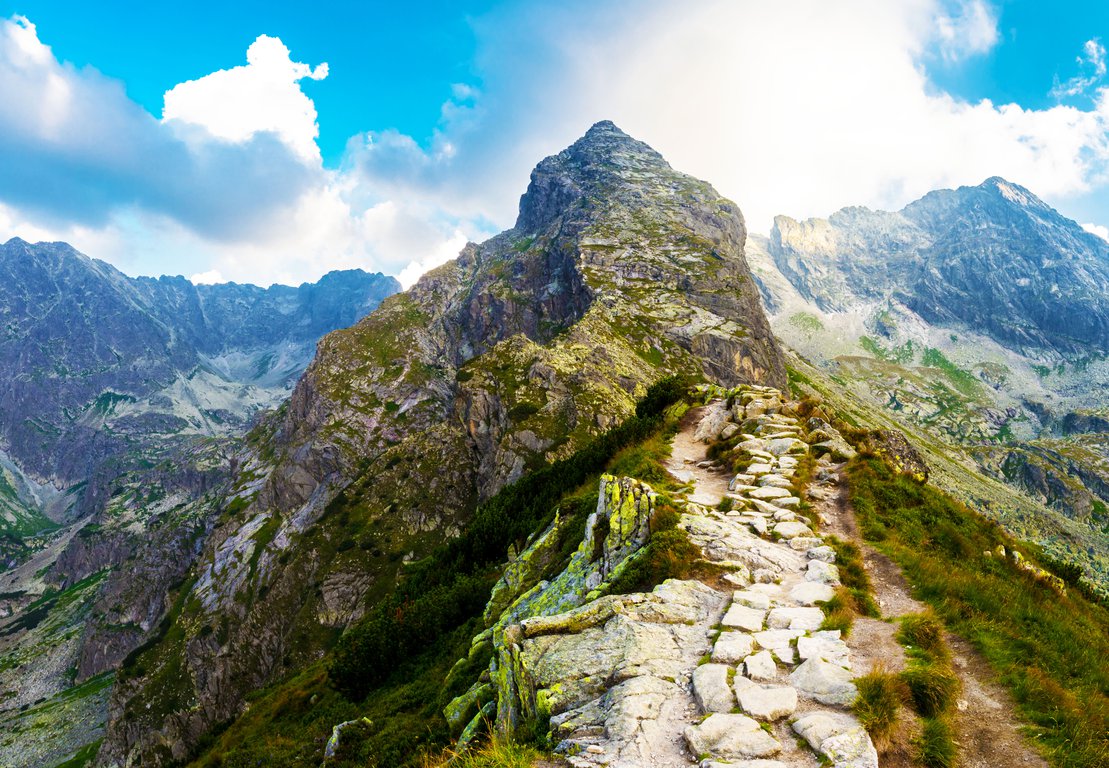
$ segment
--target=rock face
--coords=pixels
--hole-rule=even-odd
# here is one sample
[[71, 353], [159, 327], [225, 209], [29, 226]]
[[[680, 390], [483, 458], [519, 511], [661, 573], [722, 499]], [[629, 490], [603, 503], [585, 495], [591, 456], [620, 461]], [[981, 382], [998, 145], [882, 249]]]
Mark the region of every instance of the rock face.
[[331, 273], [315, 284], [264, 289], [246, 284], [194, 285], [182, 277], [129, 278], [106, 263], [89, 258], [63, 243], [30, 244], [17, 238], [0, 245], [0, 434], [0, 446], [30, 476], [62, 488], [86, 480], [106, 457], [141, 448], [153, 438], [182, 434], [226, 434], [241, 429], [253, 409], [276, 404], [310, 361], [316, 341], [328, 332], [355, 322], [400, 288], [395, 279], [358, 270]]
[[[607, 122], [595, 125], [579, 142], [536, 166], [515, 227], [484, 243], [467, 245], [457, 259], [427, 275], [408, 292], [386, 299], [377, 311], [352, 327], [327, 336], [283, 412], [260, 427], [239, 457], [239, 500], [205, 541], [184, 613], [178, 620], [186, 639], [154, 646], [141, 659], [147, 674], [117, 684], [101, 760], [155, 765], [180, 756], [210, 727], [237, 714], [247, 693], [317, 657], [332, 634], [360, 615], [366, 594], [394, 577], [401, 555], [417, 557], [454, 532], [475, 503], [541, 462], [566, 456], [586, 439], [626, 418], [647, 385], [671, 373], [696, 372], [728, 386], [750, 381], [784, 387], [786, 373], [744, 258], [745, 226], [737, 208], [706, 184], [672, 170], [658, 154]], [[173, 697], [154, 692], [151, 681], [169, 664], [187, 671]], [[224, 626], [223, 638], [199, 637], [201, 627]], [[635, 545], [635, 533], [628, 530], [624, 545]]]
[[826, 310], [843, 310], [856, 302], [895, 299], [932, 324], [959, 324], [982, 331], [1013, 349], [1041, 349], [1062, 352], [1109, 351], [1109, 299], [1103, 289], [1109, 282], [1109, 244], [1056, 212], [1024, 188], [995, 176], [978, 186], [932, 192], [898, 212], [874, 211], [857, 207], [843, 209], [825, 220], [813, 219], [801, 222], [782, 216], [776, 218], [769, 249], [777, 265], [799, 292]]
[[[400, 287], [394, 279], [357, 270], [331, 273], [315, 284], [264, 289], [248, 285], [194, 285], [183, 278], [133, 279], [60, 243], [29, 244], [17, 239], [0, 246], [0, 595], [0, 730], [14, 735], [0, 746], [0, 765], [24, 766], [54, 764], [102, 735], [110, 683], [100, 677], [156, 632], [171, 589], [182, 581], [230, 491], [235, 441], [259, 410], [277, 405], [309, 362], [320, 335], [358, 320]], [[43, 711], [70, 714], [43, 718]]]

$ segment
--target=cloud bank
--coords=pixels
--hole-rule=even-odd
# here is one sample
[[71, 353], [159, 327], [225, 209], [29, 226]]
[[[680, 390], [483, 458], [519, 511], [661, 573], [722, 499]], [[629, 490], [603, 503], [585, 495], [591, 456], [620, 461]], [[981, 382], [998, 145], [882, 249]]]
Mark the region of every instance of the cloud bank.
[[662, 152], [676, 167], [708, 180], [741, 206], [753, 231], [766, 231], [774, 214], [825, 215], [846, 204], [896, 208], [934, 188], [977, 183], [994, 174], [1008, 177], [1063, 207], [1109, 189], [1109, 89], [1103, 86], [1105, 50], [1095, 38], [1081, 51], [1079, 75], [1056, 86], [1061, 95], [1077, 89], [1091, 100], [1088, 108], [1060, 105], [1047, 109], [961, 100], [936, 88], [926, 73], [930, 60], [954, 66], [1003, 44], [998, 34], [998, 11], [984, 0], [735, 1], [578, 0], [561, 4], [511, 3], [475, 20], [480, 81], [445, 85], [439, 122], [418, 137], [382, 127], [351, 137], [339, 168], [326, 168], [320, 162], [316, 109], [303, 85], [327, 77], [327, 64], [301, 64], [278, 38], [260, 36], [240, 63], [168, 89], [161, 120], [129, 100], [118, 82], [58, 61], [26, 18], [0, 22], [1, 161], [10, 171], [0, 177], [0, 234], [54, 234], [131, 272], [196, 274], [202, 280], [299, 282], [335, 268], [362, 267], [402, 275], [404, 283], [455, 254], [467, 238], [477, 240], [513, 223], [519, 196], [537, 160], [568, 145], [596, 120], [609, 119]]

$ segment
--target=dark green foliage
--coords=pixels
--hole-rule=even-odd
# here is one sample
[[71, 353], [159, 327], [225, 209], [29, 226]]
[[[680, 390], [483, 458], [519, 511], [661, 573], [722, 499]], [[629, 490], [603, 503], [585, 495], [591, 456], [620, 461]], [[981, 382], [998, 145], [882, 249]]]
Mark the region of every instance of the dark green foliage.
[[629, 564], [611, 584], [609, 591], [614, 594], [624, 594], [651, 590], [655, 586], [670, 578], [683, 579], [691, 577], [700, 550], [680, 528], [670, 528], [652, 533], [650, 541], [639, 556]]
[[636, 409], [636, 416], [597, 438], [570, 457], [533, 472], [505, 488], [478, 507], [463, 533], [405, 571], [393, 595], [374, 606], [363, 620], [346, 632], [334, 649], [328, 669], [332, 684], [348, 698], [359, 701], [393, 674], [399, 661], [408, 657], [431, 637], [439, 636], [479, 614], [497, 577], [497, 567], [511, 545], [522, 547], [530, 535], [548, 525], [563, 496], [600, 472], [619, 451], [642, 441], [658, 431], [663, 422], [662, 412], [686, 393], [688, 386], [670, 377], [651, 387]]
[[[1015, 567], [1008, 558], [985, 555], [1000, 545], [1021, 550], [1035, 562], [1035, 547], [1018, 546], [999, 527], [937, 490], [895, 474], [879, 460], [861, 457], [850, 465], [851, 500], [865, 536], [898, 563], [914, 587], [914, 596], [931, 605], [943, 625], [971, 641], [990, 663], [1017, 700], [1019, 713], [1031, 723], [1035, 740], [1056, 767], [1071, 768], [1109, 765], [1109, 651], [1109, 611], [1072, 590], [1062, 595], [1045, 582]], [[919, 683], [913, 699], [942, 701], [945, 690], [934, 691], [937, 684], [925, 678], [927, 671], [915, 674]]]
[[926, 718], [923, 722], [923, 730], [916, 743], [917, 751], [917, 760], [925, 768], [954, 768], [957, 764], [957, 749], [954, 738], [953, 728], [947, 721], [941, 718]]
[[901, 707], [906, 694], [904, 685], [898, 676], [878, 669], [854, 681], [858, 689], [858, 695], [852, 707], [854, 713], [859, 719], [861, 723], [876, 741], [880, 741], [891, 733], [898, 720]]

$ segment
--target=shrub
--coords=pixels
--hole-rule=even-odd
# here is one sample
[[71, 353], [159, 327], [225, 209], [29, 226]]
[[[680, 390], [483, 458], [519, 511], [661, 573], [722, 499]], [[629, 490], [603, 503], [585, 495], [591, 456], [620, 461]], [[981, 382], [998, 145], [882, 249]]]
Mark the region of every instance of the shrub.
[[495, 740], [479, 748], [460, 753], [448, 750], [438, 755], [424, 757], [421, 768], [460, 768], [531, 768], [535, 762], [543, 757], [540, 753], [530, 746], [518, 744], [514, 742], [500, 742]]
[[907, 694], [904, 683], [897, 675], [887, 673], [883, 668], [877, 668], [870, 673], [854, 680], [858, 690], [858, 695], [853, 705], [853, 711], [865, 728], [876, 741], [880, 741], [891, 733], [898, 720], [900, 709]]

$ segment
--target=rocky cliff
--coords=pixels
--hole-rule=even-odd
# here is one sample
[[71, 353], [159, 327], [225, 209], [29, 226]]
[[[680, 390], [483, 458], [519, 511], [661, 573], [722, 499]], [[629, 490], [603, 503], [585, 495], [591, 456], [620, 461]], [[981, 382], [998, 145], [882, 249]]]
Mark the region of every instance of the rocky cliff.
[[574, 145], [536, 166], [515, 227], [481, 244], [469, 244], [462, 253], [349, 329], [328, 335], [285, 408], [257, 429], [238, 456], [235, 494], [180, 593], [165, 638], [135, 658], [112, 694], [112, 717], [100, 756], [101, 763], [158, 765], [185, 756], [203, 733], [240, 712], [247, 693], [315, 659], [370, 602], [390, 589], [401, 561], [417, 558], [454, 533], [476, 503], [533, 467], [570, 454], [586, 440], [627, 417], [647, 385], [670, 373], [690, 372], [723, 384], [758, 383], [784, 386], [785, 370], [744, 257], [745, 227], [739, 209], [702, 182], [674, 171], [655, 151], [606, 122], [595, 125]]

